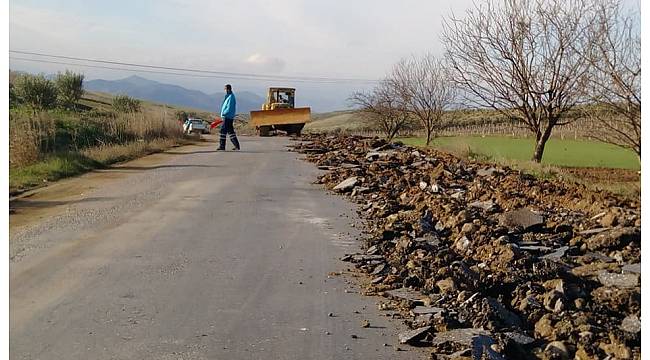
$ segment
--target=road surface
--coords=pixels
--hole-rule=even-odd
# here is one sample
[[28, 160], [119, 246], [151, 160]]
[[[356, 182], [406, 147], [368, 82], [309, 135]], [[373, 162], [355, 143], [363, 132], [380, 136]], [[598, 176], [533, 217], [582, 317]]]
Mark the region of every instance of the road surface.
[[[329, 194], [313, 183], [318, 173], [314, 166], [298, 159], [300, 155], [285, 150], [289, 140], [282, 138], [242, 138], [243, 152], [214, 153], [214, 143], [185, 147], [56, 184], [12, 205], [18, 213], [10, 217], [10, 353], [12, 359], [405, 359], [421, 357], [417, 349], [395, 350], [399, 322], [390, 321], [377, 310], [377, 298], [363, 297], [349, 275], [333, 274], [347, 269], [337, 258], [356, 249], [353, 207], [343, 199]], [[371, 328], [361, 328], [362, 320], [370, 320]]]

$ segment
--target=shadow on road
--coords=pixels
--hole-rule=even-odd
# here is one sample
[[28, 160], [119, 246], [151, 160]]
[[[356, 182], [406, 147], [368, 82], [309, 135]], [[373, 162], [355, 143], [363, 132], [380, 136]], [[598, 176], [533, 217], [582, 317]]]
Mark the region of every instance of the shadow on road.
[[113, 197], [88, 197], [83, 199], [71, 200], [38, 200], [20, 199], [9, 202], [10, 213], [14, 213], [20, 209], [31, 208], [43, 208], [80, 203], [87, 202], [95, 202], [113, 200]]
[[241, 150], [237, 151], [233, 150], [220, 151], [216, 151], [216, 149], [206, 150], [194, 151], [184, 152], [168, 151], [161, 154], [178, 155], [200, 154], [209, 153], [224, 153], [222, 152], [231, 153], [245, 153], [258, 154], [267, 153], [280, 152], [284, 152], [287, 150], [259, 150], [261, 151], [253, 150]]
[[197, 154], [206, 153], [213, 153], [216, 151], [214, 150], [203, 150], [199, 151], [182, 152], [174, 151], [170, 151], [164, 152], [161, 154], [178, 155]]
[[158, 169], [173, 168], [215, 168], [220, 167], [215, 165], [191, 164], [169, 165], [145, 166], [118, 166], [100, 170], [95, 170], [98, 172], [106, 172], [126, 170], [137, 171], [154, 170]]

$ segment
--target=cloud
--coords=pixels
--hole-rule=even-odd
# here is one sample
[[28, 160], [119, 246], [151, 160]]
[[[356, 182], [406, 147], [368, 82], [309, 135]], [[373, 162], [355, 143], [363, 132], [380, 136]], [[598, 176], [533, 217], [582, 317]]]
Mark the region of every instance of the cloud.
[[273, 72], [280, 72], [285, 68], [285, 63], [281, 58], [267, 56], [259, 53], [254, 53], [246, 58], [244, 62], [256, 70], [262, 71]]
[[62, 53], [69, 55], [88, 55], [92, 52], [96, 53], [100, 50], [105, 50], [106, 55], [115, 53], [117, 49], [128, 51], [137, 47], [137, 41], [130, 41], [128, 45], [119, 44], [115, 39], [137, 39], [138, 32], [108, 18], [99, 15], [82, 17], [77, 14], [57, 9], [40, 8], [24, 5], [12, 4], [10, 8], [10, 40], [13, 48], [23, 50], [33, 50], [41, 52]]

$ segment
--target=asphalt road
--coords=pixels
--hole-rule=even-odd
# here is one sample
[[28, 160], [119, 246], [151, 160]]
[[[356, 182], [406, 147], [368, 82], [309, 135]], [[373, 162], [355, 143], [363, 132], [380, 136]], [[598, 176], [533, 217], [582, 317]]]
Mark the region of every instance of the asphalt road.
[[[395, 351], [399, 322], [390, 321], [377, 310], [377, 299], [360, 295], [351, 275], [334, 275], [347, 267], [337, 258], [356, 249], [353, 207], [342, 198], [326, 193], [320, 186], [312, 184], [318, 173], [314, 166], [298, 159], [299, 155], [286, 151], [287, 138], [242, 138], [242, 152], [214, 153], [214, 143], [185, 147], [66, 182], [15, 204], [18, 214], [39, 219], [12, 226], [10, 237], [10, 353], [12, 359], [407, 359], [421, 357], [419, 350], [401, 346], [408, 351]], [[370, 320], [371, 328], [361, 328], [362, 320]]]

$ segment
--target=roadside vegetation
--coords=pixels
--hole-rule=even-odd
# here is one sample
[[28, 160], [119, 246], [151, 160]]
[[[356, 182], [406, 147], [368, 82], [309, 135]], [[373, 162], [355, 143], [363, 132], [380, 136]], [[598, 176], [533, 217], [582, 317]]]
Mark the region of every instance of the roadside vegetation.
[[125, 95], [113, 97], [109, 95], [88, 93], [83, 90], [83, 75], [67, 71], [59, 74], [52, 80], [40, 75], [10, 73], [9, 164], [10, 194], [15, 193], [63, 178], [80, 174], [98, 168], [163, 150], [184, 142], [180, 121], [183, 114], [193, 113], [185, 109], [176, 109], [169, 106], [143, 102]]

